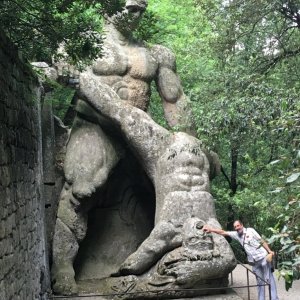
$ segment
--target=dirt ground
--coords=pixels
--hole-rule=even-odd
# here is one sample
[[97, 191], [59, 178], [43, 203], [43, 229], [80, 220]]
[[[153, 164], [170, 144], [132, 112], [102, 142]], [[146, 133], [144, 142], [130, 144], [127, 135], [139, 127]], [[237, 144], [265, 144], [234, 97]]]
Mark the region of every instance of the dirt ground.
[[[285, 283], [283, 278], [278, 279], [275, 269], [275, 278], [277, 285], [277, 289], [279, 300], [300, 300], [300, 280], [293, 282], [292, 288], [287, 291], [285, 289]], [[245, 300], [248, 300], [248, 289], [246, 288], [236, 288], [238, 287], [247, 285], [247, 271], [242, 265], [238, 265], [235, 269], [232, 274], [233, 283], [233, 287], [236, 292], [239, 296]], [[257, 287], [250, 287], [250, 300], [257, 300]], [[249, 271], [249, 285], [255, 285], [256, 283], [255, 276]], [[268, 294], [266, 294], [266, 300], [270, 300]], [[251, 271], [253, 267], [246, 265]]]

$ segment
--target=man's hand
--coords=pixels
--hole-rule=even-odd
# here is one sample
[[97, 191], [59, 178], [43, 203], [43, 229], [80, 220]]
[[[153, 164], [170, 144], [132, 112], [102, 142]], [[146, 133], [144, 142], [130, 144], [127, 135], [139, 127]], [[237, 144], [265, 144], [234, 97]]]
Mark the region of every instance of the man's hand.
[[269, 254], [272, 254], [273, 257], [275, 254], [275, 252], [270, 249], [268, 243], [265, 241], [263, 241], [262, 245]]
[[212, 232], [210, 227], [208, 225], [204, 225], [202, 229], [203, 231], [208, 233]]

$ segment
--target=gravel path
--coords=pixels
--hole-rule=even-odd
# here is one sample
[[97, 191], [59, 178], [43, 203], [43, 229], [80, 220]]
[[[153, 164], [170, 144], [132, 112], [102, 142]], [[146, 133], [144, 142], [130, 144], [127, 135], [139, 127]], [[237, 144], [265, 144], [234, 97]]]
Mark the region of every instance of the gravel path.
[[[278, 279], [276, 275], [276, 270], [275, 272], [275, 278], [277, 285], [277, 289], [279, 300], [300, 300], [300, 280], [294, 281], [292, 288], [287, 291], [285, 289], [285, 283], [283, 278]], [[242, 265], [238, 265], [235, 269], [232, 274], [233, 282], [233, 287], [242, 286], [247, 285], [247, 272]], [[248, 300], [248, 295], [247, 288], [234, 288], [237, 294], [243, 299]], [[257, 300], [257, 287], [250, 287], [250, 300]], [[249, 272], [249, 280], [251, 286], [256, 284], [255, 276]], [[251, 271], [253, 267], [246, 265]], [[266, 299], [269, 300], [268, 293]]]

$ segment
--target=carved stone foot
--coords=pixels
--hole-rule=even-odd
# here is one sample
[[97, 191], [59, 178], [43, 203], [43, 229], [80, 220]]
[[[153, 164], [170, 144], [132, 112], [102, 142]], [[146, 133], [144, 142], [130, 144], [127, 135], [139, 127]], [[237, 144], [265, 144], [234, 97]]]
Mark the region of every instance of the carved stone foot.
[[74, 278], [74, 271], [72, 267], [71, 271], [69, 268], [65, 268], [60, 270], [53, 276], [53, 291], [55, 294], [62, 295], [74, 295], [78, 294], [78, 290], [76, 282]]
[[119, 274], [124, 275], [138, 275], [141, 273], [143, 273], [139, 270], [143, 268], [143, 265], [137, 261], [132, 258], [131, 260], [130, 256], [121, 266], [119, 272]]

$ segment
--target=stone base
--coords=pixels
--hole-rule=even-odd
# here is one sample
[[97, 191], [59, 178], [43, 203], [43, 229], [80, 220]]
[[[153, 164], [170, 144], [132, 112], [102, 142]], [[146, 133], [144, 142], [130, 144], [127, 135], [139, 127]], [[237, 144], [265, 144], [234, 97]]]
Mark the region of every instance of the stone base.
[[[226, 300], [243, 300], [241, 297], [236, 294], [236, 292], [231, 289], [228, 289], [226, 293], [226, 294], [211, 295], [201, 296], [190, 298], [182, 298], [176, 300], [179, 300]], [[91, 300], [109, 300], [113, 299], [113, 297], [111, 298], [103, 296], [93, 296], [90, 294], [81, 294], [81, 296], [75, 297], [77, 296], [73, 296], [72, 299], [75, 300], [81, 300], [83, 295], [83, 297], [87, 297], [89, 295], [88, 299]], [[70, 297], [63, 298], [61, 295], [59, 299], [64, 300], [68, 300], [69, 298]], [[165, 299], [168, 300], [172, 300], [170, 299]], [[117, 299], [119, 298], [114, 298]]]
[[127, 276], [110, 277], [99, 279], [77, 281], [77, 286], [80, 295], [90, 294], [88, 295], [101, 295], [108, 300], [115, 299], [130, 300], [134, 300], [138, 299], [142, 300], [149, 299], [181, 299], [198, 297], [204, 295], [206, 296], [211, 295], [228, 295], [229, 290], [231, 289], [221, 288], [227, 285], [227, 278], [213, 279], [204, 283], [196, 288], [184, 288], [177, 285], [167, 284], [169, 285], [153, 286], [149, 281], [149, 277], [139, 277], [132, 275]]
[[[189, 300], [187, 299], [196, 300], [243, 300], [241, 297], [236, 294], [236, 292], [231, 289], [228, 289], [226, 293], [227, 294], [211, 295], [201, 296], [190, 298], [186, 298], [176, 299], [179, 300]], [[172, 299], [168, 299], [166, 300], [170, 300]]]
[[[111, 281], [107, 282], [104, 278], [104, 280], [87, 280], [77, 282], [79, 291], [79, 295], [71, 297], [74, 300], [79, 300], [83, 297], [87, 297], [91, 300], [99, 300], [132, 299], [136, 299], [136, 296], [133, 295], [129, 296], [125, 296], [126, 293], [131, 294], [129, 287], [129, 291], [124, 293], [124, 296], [121, 296], [118, 291], [115, 292], [115, 296], [113, 291], [108, 293], [103, 291], [108, 283], [113, 283]], [[183, 298], [185, 297], [177, 298], [181, 296], [179, 295], [170, 298], [165, 294], [160, 293], [160, 294], [153, 293], [152, 296], [147, 295], [147, 299], [162, 299], [169, 300], [173, 299], [182, 300], [188, 299], [195, 300], [244, 300], [239, 296], [238, 296], [234, 290], [230, 288], [221, 290], [223, 293]], [[187, 296], [191, 294], [191, 290], [186, 289]], [[69, 297], [64, 298], [63, 296], [59, 296], [59, 299], [67, 300]], [[118, 283], [118, 278], [114, 278], [115, 282]], [[213, 291], [209, 289], [208, 293], [213, 293]], [[137, 299], [145, 299], [141, 296]], [[184, 296], [184, 291], [180, 293]]]

